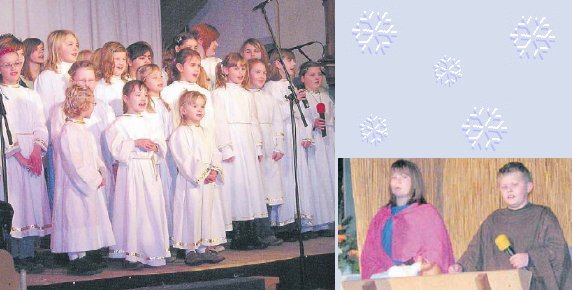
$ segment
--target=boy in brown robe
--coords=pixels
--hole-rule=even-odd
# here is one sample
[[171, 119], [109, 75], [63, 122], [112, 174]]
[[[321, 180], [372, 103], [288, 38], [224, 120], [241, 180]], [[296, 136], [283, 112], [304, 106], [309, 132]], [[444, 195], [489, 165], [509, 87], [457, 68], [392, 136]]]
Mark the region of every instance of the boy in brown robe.
[[[572, 289], [572, 273], [570, 253], [560, 225], [556, 217], [549, 207], [531, 204], [528, 200], [528, 196], [533, 188], [532, 176], [527, 168], [521, 162], [510, 162], [501, 168], [497, 175], [497, 179], [500, 191], [507, 208], [497, 210], [487, 217], [470, 243], [466, 251], [458, 261], [449, 268], [449, 273], [468, 271], [481, 271], [500, 270], [525, 268], [532, 272], [531, 289]], [[495, 238], [501, 234], [508, 235], [515, 253], [511, 257], [499, 250], [495, 243]]]

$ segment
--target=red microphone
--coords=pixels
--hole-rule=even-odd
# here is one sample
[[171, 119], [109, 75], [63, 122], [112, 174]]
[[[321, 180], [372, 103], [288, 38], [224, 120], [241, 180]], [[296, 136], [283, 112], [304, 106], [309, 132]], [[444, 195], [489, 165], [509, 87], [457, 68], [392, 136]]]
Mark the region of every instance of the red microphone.
[[[319, 114], [320, 118], [324, 120], [325, 122], [325, 110], [326, 112], [325, 104], [323, 103], [318, 103], [316, 106], [317, 111]], [[324, 137], [328, 134], [326, 134], [326, 130], [325, 126], [322, 130], [321, 128], [322, 137]]]

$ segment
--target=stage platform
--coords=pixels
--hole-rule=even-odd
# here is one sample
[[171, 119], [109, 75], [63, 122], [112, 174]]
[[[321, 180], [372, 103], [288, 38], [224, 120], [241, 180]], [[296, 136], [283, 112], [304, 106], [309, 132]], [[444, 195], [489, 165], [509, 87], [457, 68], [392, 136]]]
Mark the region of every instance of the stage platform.
[[[225, 250], [220, 254], [226, 258], [222, 263], [211, 265], [187, 266], [182, 259], [163, 267], [153, 268], [145, 268], [140, 271], [129, 271], [122, 269], [120, 261], [110, 262], [109, 267], [99, 274], [91, 276], [71, 276], [66, 274], [66, 269], [61, 267], [47, 268], [43, 274], [27, 274], [27, 281], [28, 289], [103, 289], [107, 290], [118, 289], [131, 289], [143, 287], [171, 285], [243, 277], [259, 276], [266, 277], [279, 277], [279, 283], [277, 289], [299, 289], [299, 243], [286, 243], [277, 247], [270, 247], [263, 250], [241, 251]], [[306, 284], [309, 289], [334, 289], [334, 261], [335, 257], [334, 252], [335, 242], [334, 238], [321, 238], [304, 241], [305, 252]]]

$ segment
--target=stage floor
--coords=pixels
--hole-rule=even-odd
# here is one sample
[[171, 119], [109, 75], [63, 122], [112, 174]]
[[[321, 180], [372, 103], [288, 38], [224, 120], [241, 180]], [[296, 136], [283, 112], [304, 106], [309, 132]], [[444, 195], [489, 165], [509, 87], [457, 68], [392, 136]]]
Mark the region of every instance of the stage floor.
[[[107, 280], [114, 283], [118, 281], [118, 278], [131, 279], [137, 278], [137, 276], [150, 276], [157, 275], [158, 280], [162, 276], [167, 277], [169, 274], [190, 272], [189, 274], [196, 272], [241, 267], [245, 267], [271, 263], [278, 261], [296, 259], [299, 255], [299, 245], [297, 241], [293, 243], [284, 243], [282, 246], [272, 247], [262, 250], [242, 251], [226, 250], [219, 253], [227, 259], [218, 264], [206, 264], [198, 266], [186, 266], [183, 259], [179, 259], [175, 262], [162, 267], [154, 268], [145, 268], [139, 271], [128, 271], [123, 269], [119, 261], [109, 263], [109, 267], [99, 274], [91, 276], [71, 276], [66, 274], [67, 269], [63, 268], [47, 268], [45, 272], [41, 274], [27, 274], [27, 283], [28, 287], [35, 286], [39, 286], [32, 289], [41, 289], [42, 287], [56, 284], [80, 282], [84, 281]], [[305, 255], [308, 257], [334, 253], [335, 243], [335, 238], [320, 238], [304, 241]], [[331, 271], [333, 275], [333, 269]]]

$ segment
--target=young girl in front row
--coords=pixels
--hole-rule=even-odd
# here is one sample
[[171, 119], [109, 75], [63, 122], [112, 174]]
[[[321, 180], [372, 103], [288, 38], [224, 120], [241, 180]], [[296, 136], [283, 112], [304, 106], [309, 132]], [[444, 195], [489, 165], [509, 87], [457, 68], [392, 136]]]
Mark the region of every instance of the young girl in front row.
[[67, 118], [61, 132], [57, 150], [61, 159], [62, 170], [58, 170], [54, 207], [52, 243], [51, 248], [53, 253], [67, 253], [70, 261], [68, 274], [77, 275], [91, 275], [101, 272], [99, 265], [86, 257], [86, 251], [95, 250], [116, 244], [108, 214], [103, 188], [107, 178], [106, 174], [107, 170], [98, 153], [98, 144], [92, 134], [87, 128], [85, 119], [91, 116], [95, 105], [92, 91], [87, 87], [74, 85], [66, 90], [66, 99], [63, 106], [63, 110]]
[[184, 91], [198, 91], [206, 97], [206, 114], [201, 122], [204, 127], [213, 128], [214, 124], [214, 114], [212, 106], [211, 94], [207, 89], [207, 84], [199, 81], [206, 78], [202, 77], [201, 64], [201, 58], [199, 53], [189, 48], [185, 48], [177, 52], [173, 61], [175, 64], [172, 68], [172, 80], [169, 81], [169, 85], [163, 89], [162, 94], [163, 99], [169, 104], [172, 109], [173, 127], [177, 127], [180, 123], [178, 113], [178, 102], [179, 98]]
[[[6, 115], [12, 134], [12, 143], [9, 143], [5, 129], [3, 137], [6, 143], [6, 160], [8, 195], [8, 201], [14, 209], [14, 213], [10, 235], [10, 250], [15, 262], [17, 269], [25, 269], [31, 273], [38, 273], [43, 271], [43, 266], [34, 262], [35, 250], [34, 244], [38, 237], [51, 234], [51, 217], [46, 185], [43, 175], [42, 156], [47, 151], [48, 133], [45, 123], [40, 97], [35, 91], [20, 86], [19, 81], [21, 66], [18, 54], [15, 50], [8, 48], [0, 49], [0, 90], [6, 111], [10, 113]], [[4, 200], [4, 194], [0, 194], [0, 200]], [[4, 183], [0, 182], [0, 191]]]
[[113, 204], [112, 224], [117, 244], [110, 248], [110, 258], [125, 258], [124, 266], [129, 269], [141, 269], [144, 264], [152, 266], [160, 266], [165, 265], [165, 258], [170, 256], [169, 250], [168, 233], [162, 185], [157, 166], [157, 159], [165, 157], [166, 145], [162, 132], [148, 129], [153, 127], [152, 121], [141, 114], [147, 107], [147, 89], [141, 81], [135, 80], [127, 83], [123, 88], [124, 114], [117, 118], [106, 131], [107, 143], [113, 157], [118, 163], [116, 185]]
[[230, 245], [233, 249], [263, 248], [263, 244], [258, 239], [253, 219], [268, 218], [261, 176], [260, 163], [263, 157], [262, 141], [254, 97], [243, 87], [248, 83], [247, 68], [247, 62], [237, 53], [229, 53], [217, 67], [217, 88], [213, 92], [213, 102], [215, 109], [216, 143], [222, 154], [225, 183], [223, 187], [223, 202], [226, 211], [231, 213], [235, 233]]
[[122, 115], [123, 111], [122, 92], [123, 87], [128, 79], [127, 50], [120, 42], [111, 41], [104, 44], [100, 52], [101, 56], [100, 63], [97, 67], [98, 71], [96, 72], [98, 77], [101, 78], [95, 89], [95, 98], [106, 102], [113, 110], [116, 116]]
[[176, 186], [174, 200], [174, 247], [186, 250], [185, 263], [189, 265], [198, 265], [204, 263], [217, 263], [225, 259], [212, 251], [208, 251], [207, 247], [221, 244], [226, 242], [225, 230], [220, 193], [220, 186], [222, 182], [221, 157], [215, 144], [213, 132], [200, 124], [205, 112], [206, 97], [199, 92], [187, 91], [179, 99], [179, 111], [181, 123], [171, 136], [169, 146], [179, 171], [176, 180]]

